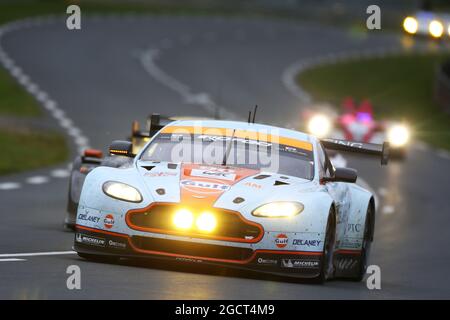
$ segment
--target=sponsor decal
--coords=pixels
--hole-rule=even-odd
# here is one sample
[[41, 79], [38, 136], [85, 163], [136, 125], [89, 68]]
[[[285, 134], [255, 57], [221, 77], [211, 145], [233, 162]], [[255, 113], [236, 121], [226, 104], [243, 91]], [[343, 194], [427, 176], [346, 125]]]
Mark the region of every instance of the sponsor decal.
[[219, 183], [201, 181], [187, 180], [182, 180], [180, 183], [182, 187], [191, 190], [195, 192], [203, 191], [209, 193], [214, 193], [223, 192], [229, 189], [230, 187], [231, 186]]
[[359, 233], [361, 231], [362, 225], [360, 224], [348, 224], [347, 227], [347, 232], [355, 232]]
[[221, 171], [217, 170], [208, 170], [196, 169], [192, 169], [190, 175], [195, 177], [199, 177], [214, 178], [222, 180], [234, 181], [236, 178], [236, 174], [232, 172]]
[[203, 260], [191, 258], [180, 257], [176, 257], [176, 260], [179, 261], [187, 262], [196, 263], [202, 263], [203, 261]]
[[162, 177], [177, 176], [177, 173], [175, 172], [148, 172], [143, 175], [146, 177]]
[[228, 173], [234, 173], [237, 172], [233, 169], [217, 167], [205, 166], [206, 165], [201, 165], [197, 168], [200, 170], [204, 170], [217, 172]]
[[282, 259], [282, 267], [287, 268], [318, 268], [319, 266], [319, 261], [313, 260], [309, 260], [291, 259]]
[[288, 243], [288, 239], [287, 235], [283, 234], [279, 234], [276, 236], [275, 243], [278, 248], [282, 248], [286, 247]]
[[108, 246], [114, 248], [122, 249], [126, 249], [127, 245], [126, 243], [113, 240], [109, 240], [108, 242]]
[[91, 214], [85, 213], [80, 213], [77, 218], [78, 220], [91, 222], [96, 223], [98, 223], [100, 219], [100, 217], [89, 215]]
[[307, 246], [309, 247], [313, 246], [314, 247], [318, 247], [323, 242], [320, 240], [310, 240], [294, 239], [293, 241], [293, 245]]
[[202, 135], [198, 135], [197, 138], [203, 141], [209, 142], [224, 141], [231, 141], [231, 139], [235, 142], [241, 143], [243, 144], [260, 146], [264, 147], [268, 147], [272, 146], [272, 143], [267, 142], [263, 141], [252, 140], [243, 138], [223, 136]]
[[346, 146], [351, 147], [362, 149], [364, 145], [362, 144], [364, 143], [349, 141], [334, 139], [323, 139], [326, 141], [332, 142], [332, 143]]
[[80, 243], [94, 246], [105, 247], [106, 241], [104, 238], [100, 238], [77, 233], [75, 237], [76, 242]]
[[106, 215], [103, 221], [104, 223], [104, 227], [108, 229], [111, 229], [113, 227], [115, 222], [114, 217], [112, 214], [107, 214], [109, 215]]
[[244, 185], [248, 187], [254, 188], [257, 189], [261, 189], [262, 187], [262, 186], [256, 183], [250, 182], [246, 182]]
[[261, 258], [261, 257], [257, 259], [257, 263], [259, 264], [270, 265], [276, 265], [278, 264], [278, 260], [274, 259]]
[[359, 239], [344, 238], [340, 244], [341, 249], [360, 249], [362, 246], [362, 241]]

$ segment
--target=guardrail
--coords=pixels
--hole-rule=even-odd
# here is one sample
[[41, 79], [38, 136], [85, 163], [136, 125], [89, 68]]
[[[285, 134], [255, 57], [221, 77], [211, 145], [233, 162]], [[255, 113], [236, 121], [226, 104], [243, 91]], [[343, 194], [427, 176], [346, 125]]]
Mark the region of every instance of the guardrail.
[[434, 97], [435, 101], [439, 104], [444, 111], [450, 114], [450, 59], [442, 64], [437, 68], [435, 80], [435, 84]]

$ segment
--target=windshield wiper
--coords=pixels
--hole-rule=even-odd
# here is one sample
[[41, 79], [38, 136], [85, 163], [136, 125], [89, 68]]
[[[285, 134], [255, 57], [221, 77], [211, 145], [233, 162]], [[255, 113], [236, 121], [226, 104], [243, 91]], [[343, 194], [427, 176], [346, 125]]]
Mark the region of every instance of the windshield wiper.
[[235, 134], [236, 129], [233, 129], [233, 133], [231, 137], [230, 141], [227, 146], [225, 152], [222, 163], [223, 166], [225, 166], [227, 165], [227, 161], [231, 150], [231, 148]]

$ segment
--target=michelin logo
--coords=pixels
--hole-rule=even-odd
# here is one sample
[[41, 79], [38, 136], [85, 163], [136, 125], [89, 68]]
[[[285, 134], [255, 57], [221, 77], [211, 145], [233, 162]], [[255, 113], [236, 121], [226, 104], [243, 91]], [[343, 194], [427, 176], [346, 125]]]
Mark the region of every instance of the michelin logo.
[[282, 259], [282, 267], [287, 268], [318, 268], [319, 264], [319, 261], [308, 260], [288, 259]]
[[75, 239], [76, 242], [84, 244], [102, 247], [105, 247], [106, 241], [105, 239], [101, 238], [94, 237], [85, 235], [78, 233], [77, 232]]

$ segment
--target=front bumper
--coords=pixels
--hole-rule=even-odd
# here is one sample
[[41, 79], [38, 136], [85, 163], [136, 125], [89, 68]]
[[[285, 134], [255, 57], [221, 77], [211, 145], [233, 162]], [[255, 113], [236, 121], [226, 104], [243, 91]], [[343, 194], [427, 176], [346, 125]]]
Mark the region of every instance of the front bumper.
[[206, 243], [181, 240], [173, 240], [139, 236], [132, 236], [76, 225], [74, 250], [80, 253], [96, 255], [113, 256], [125, 258], [163, 259], [182, 262], [218, 265], [286, 276], [305, 278], [313, 278], [320, 275], [322, 252], [277, 250], [267, 250], [215, 245]]

